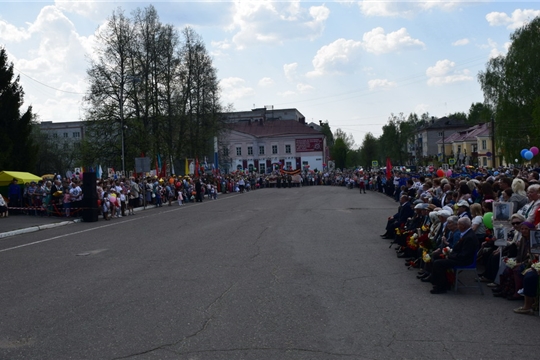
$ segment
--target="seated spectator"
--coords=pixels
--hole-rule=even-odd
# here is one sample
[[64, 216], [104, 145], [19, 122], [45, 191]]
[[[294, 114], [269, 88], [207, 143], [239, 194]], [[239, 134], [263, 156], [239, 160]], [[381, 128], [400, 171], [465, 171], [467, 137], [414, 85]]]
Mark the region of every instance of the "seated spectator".
[[461, 234], [461, 238], [454, 247], [453, 251], [448, 254], [447, 258], [434, 260], [433, 264], [432, 283], [434, 286], [430, 292], [433, 294], [441, 294], [446, 292], [450, 284], [448, 284], [446, 274], [447, 270], [457, 266], [466, 266], [472, 264], [475, 259], [478, 247], [478, 242], [471, 229], [471, 220], [466, 217], [458, 219], [458, 228]]

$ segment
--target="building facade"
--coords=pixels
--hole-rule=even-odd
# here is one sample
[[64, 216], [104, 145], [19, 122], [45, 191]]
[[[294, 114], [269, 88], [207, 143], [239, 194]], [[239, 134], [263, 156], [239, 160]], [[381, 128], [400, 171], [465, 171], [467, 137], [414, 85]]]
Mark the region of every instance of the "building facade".
[[83, 121], [66, 122], [62, 122], [42, 121], [40, 124], [40, 129], [42, 133], [46, 134], [48, 138], [54, 140], [68, 144], [70, 143], [72, 144], [80, 142], [84, 138], [85, 134], [85, 129]]
[[456, 132], [445, 139], [444, 145], [441, 139], [438, 142], [439, 151], [443, 151], [443, 145], [448, 156], [447, 159], [450, 160], [450, 165], [471, 165], [485, 167], [493, 167], [493, 154], [491, 154], [492, 145], [491, 126], [489, 123], [485, 123], [475, 125], [464, 130]]
[[[446, 159], [451, 147], [445, 140], [454, 133], [469, 127], [463, 119], [444, 117], [436, 119], [433, 117], [413, 132], [413, 140], [409, 144], [408, 148], [410, 163], [412, 165], [418, 164], [423, 159], [438, 156], [441, 160]], [[439, 143], [445, 145], [439, 148]]]
[[220, 164], [227, 171], [253, 171], [261, 173], [267, 173], [280, 168], [287, 170], [322, 170], [326, 163], [325, 155], [326, 140], [321, 131], [305, 123], [305, 118], [297, 109], [290, 109], [274, 110], [274, 116], [269, 116], [269, 110], [255, 109], [251, 117], [247, 116], [247, 112], [242, 112], [237, 115], [229, 114], [226, 135], [221, 139], [223, 159]]

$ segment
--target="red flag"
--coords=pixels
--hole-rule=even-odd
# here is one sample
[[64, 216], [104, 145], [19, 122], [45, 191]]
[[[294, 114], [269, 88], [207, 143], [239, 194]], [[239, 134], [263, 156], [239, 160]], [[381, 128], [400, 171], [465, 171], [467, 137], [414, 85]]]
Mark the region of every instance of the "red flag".
[[158, 160], [156, 156], [155, 167], [156, 173], [156, 177], [159, 177], [160, 173], [159, 172]]
[[391, 173], [392, 167], [391, 161], [389, 156], [388, 158], [387, 156], [386, 163], [386, 175], [387, 179], [390, 179], [391, 177], [392, 171]]
[[160, 175], [160, 177], [166, 177], [166, 161], [163, 161], [162, 167]]
[[195, 169], [195, 176], [198, 177], [199, 177], [199, 161], [197, 156], [196, 160]]

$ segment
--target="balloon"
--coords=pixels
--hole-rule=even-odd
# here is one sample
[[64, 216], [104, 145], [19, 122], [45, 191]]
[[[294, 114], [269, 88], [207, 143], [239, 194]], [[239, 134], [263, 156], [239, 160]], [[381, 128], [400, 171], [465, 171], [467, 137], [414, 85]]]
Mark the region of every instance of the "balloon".
[[526, 151], [524, 155], [524, 158], [527, 160], [531, 160], [534, 156], [534, 154], [530, 151]]
[[525, 152], [529, 151], [527, 150], [529, 149], [523, 149], [522, 151], [521, 149], [520, 155], [521, 153], [521, 157], [525, 158]]
[[443, 177], [444, 175], [444, 171], [442, 169], [438, 169], [437, 172], [437, 176], [439, 177]]
[[531, 147], [530, 151], [532, 152], [534, 156], [538, 155], [538, 154], [540, 151], [538, 148], [539, 147], [534, 146], [532, 147]]
[[488, 212], [484, 214], [483, 218], [483, 222], [487, 229], [493, 229], [493, 214], [492, 212]]
[[448, 176], [446, 177], [451, 177], [452, 175], [452, 171], [453, 170], [449, 169], [446, 174]]

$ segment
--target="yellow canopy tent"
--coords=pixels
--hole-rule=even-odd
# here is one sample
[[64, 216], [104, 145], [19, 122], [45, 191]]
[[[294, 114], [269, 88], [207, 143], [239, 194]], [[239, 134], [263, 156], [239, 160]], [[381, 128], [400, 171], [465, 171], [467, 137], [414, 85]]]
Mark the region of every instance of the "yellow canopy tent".
[[6, 171], [2, 171], [0, 174], [0, 187], [7, 186], [11, 183], [14, 178], [18, 180], [19, 185], [24, 186], [25, 183], [33, 181], [38, 182], [42, 178], [28, 172]]

